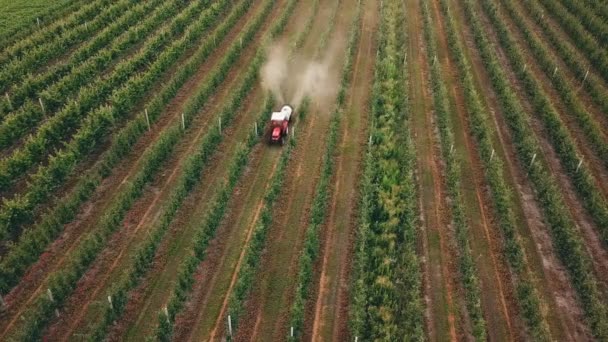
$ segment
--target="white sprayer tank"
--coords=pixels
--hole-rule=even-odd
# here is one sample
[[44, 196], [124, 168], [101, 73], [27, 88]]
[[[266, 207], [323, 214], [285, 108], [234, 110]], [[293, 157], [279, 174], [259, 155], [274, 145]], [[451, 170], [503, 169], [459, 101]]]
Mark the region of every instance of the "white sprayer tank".
[[282, 121], [284, 120], [289, 121], [293, 110], [290, 106], [286, 105], [284, 106], [283, 106], [280, 112], [273, 112], [271, 118], [272, 121]]

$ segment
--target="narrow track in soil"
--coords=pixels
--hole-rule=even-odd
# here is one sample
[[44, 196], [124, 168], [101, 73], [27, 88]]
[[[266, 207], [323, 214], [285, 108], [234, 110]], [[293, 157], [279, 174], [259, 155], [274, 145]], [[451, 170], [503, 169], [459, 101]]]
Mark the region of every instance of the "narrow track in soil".
[[441, 151], [437, 141], [435, 121], [433, 117], [432, 89], [430, 89], [428, 63], [426, 55], [426, 45], [423, 38], [424, 30], [420, 19], [421, 11], [419, 1], [405, 1], [406, 11], [409, 15], [407, 22], [409, 43], [408, 50], [409, 94], [411, 105], [411, 121], [414, 128], [413, 136], [415, 141], [418, 165], [417, 176], [422, 228], [421, 240], [424, 270], [424, 286], [426, 307], [427, 335], [431, 340], [457, 340], [463, 336], [463, 331], [457, 320], [458, 311], [462, 311], [456, 299], [458, 295], [455, 291], [454, 266], [452, 260], [453, 253], [450, 241], [453, 237], [448, 228], [446, 195], [445, 182], [441, 163]]
[[[1, 321], [7, 326], [2, 325], [2, 336], [4, 336], [33, 300], [43, 291], [51, 276], [54, 272], [61, 269], [66, 261], [68, 261], [71, 254], [91, 231], [90, 228], [94, 226], [100, 218], [107, 207], [111, 205], [115, 193], [128, 181], [127, 177], [133, 175], [137, 169], [127, 169], [129, 173], [124, 179], [118, 175], [106, 179], [107, 182], [112, 182], [117, 185], [102, 196], [95, 196], [82, 208], [82, 212], [75, 221], [65, 227], [62, 235], [53, 242], [41, 256], [37, 262], [26, 272], [21, 281], [5, 298], [9, 305], [9, 310], [4, 312], [4, 317], [9, 316], [13, 319]], [[142, 146], [135, 156], [141, 159], [143, 150], [147, 146]], [[155, 138], [159, 135], [161, 131], [154, 131]], [[104, 189], [104, 184], [99, 188]], [[122, 182], [115, 182], [122, 179]]]
[[[299, 140], [286, 174], [291, 175], [286, 181], [277, 203], [281, 203], [272, 219], [273, 225], [269, 233], [266, 250], [261, 262], [256, 284], [245, 307], [245, 313], [235, 340], [280, 340], [289, 335], [289, 318], [291, 305], [296, 285], [294, 281], [298, 271], [298, 262], [309, 220], [309, 214], [319, 176], [324, 148], [325, 134], [329, 128], [330, 117], [334, 101], [331, 96], [332, 102], [324, 104], [314, 103], [310, 114], [310, 123]], [[321, 52], [320, 60], [327, 60], [332, 65], [328, 68], [336, 79], [343, 63], [346, 37], [354, 12], [354, 4], [342, 2], [339, 6], [333, 30], [326, 53]], [[329, 1], [328, 6], [336, 6], [334, 1]], [[333, 56], [332, 51], [340, 51]]]
[[310, 304], [314, 304], [314, 311], [311, 307], [309, 312], [313, 312], [312, 333], [306, 329], [312, 340], [328, 340], [336, 341], [348, 335], [348, 288], [355, 228], [357, 222], [355, 213], [358, 199], [358, 182], [364, 147], [366, 142], [370, 95], [375, 63], [375, 40], [379, 19], [378, 1], [368, 0], [363, 4], [359, 44], [352, 73], [352, 83], [343, 117], [341, 121], [341, 136], [337, 149], [336, 170], [333, 182], [332, 196], [328, 222], [324, 227], [321, 258], [321, 269], [314, 272], [321, 275], [315, 289], [316, 297], [311, 296]]
[[[79, 284], [74, 296], [70, 300], [62, 319], [56, 322], [55, 326], [60, 327], [68, 321], [71, 329], [60, 328], [62, 332], [68, 331], [63, 338], [67, 338], [73, 329], [77, 329], [80, 323], [80, 329], [86, 329], [86, 322], [96, 321], [100, 313], [97, 307], [89, 304], [103, 302], [105, 298], [104, 289], [108, 289], [113, 285], [109, 282], [114, 278], [119, 279], [122, 273], [123, 265], [127, 265], [131, 261], [137, 245], [146, 237], [145, 232], [155, 223], [165, 202], [169, 197], [175, 181], [182, 170], [183, 163], [192, 152], [211, 123], [214, 116], [209, 113], [216, 113], [220, 106], [227, 101], [230, 92], [253, 57], [257, 48], [255, 41], [259, 41], [271, 25], [268, 21], [256, 34], [255, 38], [241, 55], [234, 65], [219, 91], [206, 103], [201, 112], [208, 114], [196, 118], [190, 125], [195, 128], [187, 133], [175, 149], [172, 156], [165, 165], [163, 174], [153, 182], [150, 188], [126, 216], [124, 221], [129, 228], [126, 236], [120, 233], [113, 236], [108, 245], [113, 246], [112, 250], [107, 250], [97, 263], [92, 266], [87, 274]], [[247, 23], [260, 11], [261, 5], [255, 6], [251, 17], [247, 18]], [[268, 17], [278, 14], [279, 6], [275, 5]], [[74, 320], [71, 313], [78, 312]], [[108, 266], [110, 259], [115, 261]]]
[[[502, 147], [496, 151], [503, 161], [505, 180], [513, 188], [513, 208], [518, 220], [519, 235], [528, 261], [529, 268], [527, 272], [532, 275], [534, 285], [547, 307], [545, 311], [552, 336], [560, 336], [569, 340], [577, 340], [587, 333], [579, 334], [587, 329], [583, 323], [582, 310], [577, 303], [575, 291], [569, 283], [566, 271], [560, 264], [551, 242], [547, 227], [544, 221], [542, 212], [534, 198], [534, 193], [527, 176], [517, 162], [517, 157], [513, 141], [496, 95], [492, 90], [491, 82], [476, 51], [471, 32], [463, 33], [471, 55], [471, 62], [478, 84], [477, 89], [489, 109], [490, 124], [494, 126], [497, 137], [496, 145]], [[492, 26], [480, 9], [480, 17], [486, 27]], [[502, 65], [506, 65], [504, 53], [498, 49], [498, 55]], [[487, 29], [487, 33], [497, 41], [492, 32]]]
[[[78, 242], [83, 239], [86, 235], [88, 227], [93, 226], [105, 210], [102, 210], [111, 204], [112, 197], [123, 185], [129, 181], [129, 177], [133, 176], [141, 166], [137, 164], [141, 159], [142, 152], [147, 146], [140, 146], [140, 150], [135, 149], [136, 153], [133, 156], [138, 158], [135, 165], [130, 169], [124, 169], [127, 173], [124, 177], [117, 175], [106, 180], [112, 181], [115, 188], [104, 193], [104, 197], [93, 198], [93, 202], [88, 204], [86, 209], [84, 218], [73, 223], [75, 227], [77, 235], [74, 240], [70, 240], [75, 232], [68, 228], [64, 234], [71, 243], [67, 245], [60, 246], [55, 253], [55, 245], [64, 242], [61, 238], [56, 241], [52, 247], [55, 265], [40, 265], [40, 261], [29, 273], [35, 272], [35, 275], [41, 278], [46, 275], [38, 287], [30, 297], [29, 301], [35, 297], [37, 293], [43, 290], [43, 286], [48, 279], [53, 270], [61, 268], [63, 264], [68, 258], [70, 252], [78, 246]], [[239, 20], [231, 32], [230, 36], [232, 40], [226, 40], [218, 46], [215, 53], [215, 58], [210, 58], [209, 62], [213, 64], [203, 64], [195, 76], [187, 85], [191, 86], [192, 88], [183, 87], [178, 96], [168, 108], [168, 113], [173, 114], [176, 119], [187, 99], [193, 92], [196, 88], [196, 84], [201, 82], [211, 66], [220, 60], [222, 51], [226, 49], [232, 42], [245, 24], [250, 21], [254, 11], [250, 11]], [[160, 134], [162, 129], [167, 127], [172, 121], [167, 119], [166, 126], [154, 127], [151, 136], [157, 138]], [[116, 235], [113, 240], [118, 240], [124, 244], [122, 237]], [[218, 100], [227, 93], [227, 89], [224, 88]], [[92, 213], [90, 209], [94, 207], [103, 209]], [[127, 223], [125, 227], [130, 228], [136, 225]], [[26, 285], [33, 285], [29, 280]], [[42, 258], [41, 260], [49, 261], [50, 260]], [[150, 207], [147, 212], [152, 212]], [[40, 270], [45, 270], [42, 275]], [[201, 129], [199, 136], [203, 133]], [[101, 199], [101, 203], [96, 202]], [[226, 80], [230, 80], [229, 76]], [[151, 143], [151, 139], [147, 142]], [[66, 250], [60, 248], [68, 248]], [[237, 72], [232, 73], [237, 75]], [[161, 120], [158, 122], [162, 124]]]
[[467, 207], [467, 214], [471, 228], [470, 235], [477, 237], [470, 240], [471, 248], [478, 269], [482, 296], [481, 300], [488, 333], [490, 339], [502, 339], [511, 340], [518, 339], [521, 332], [515, 325], [513, 314], [514, 310], [512, 284], [508, 277], [506, 267], [500, 258], [502, 245], [500, 238], [492, 225], [493, 219], [485, 204], [489, 202], [483, 182], [483, 174], [474, 142], [468, 132], [467, 109], [457, 70], [448, 54], [447, 33], [445, 19], [440, 11], [437, 1], [433, 0], [431, 4], [433, 16], [437, 26], [437, 36], [443, 55], [437, 57], [443, 59], [443, 63], [446, 67], [446, 82], [452, 105], [456, 115], [453, 120], [456, 143], [454, 147], [456, 152], [464, 156], [462, 166], [463, 174], [474, 176], [463, 179], [463, 192]]
[[[602, 242], [594, 225], [593, 220], [583, 206], [572, 182], [567, 172], [562, 166], [560, 159], [549, 139], [541, 119], [534, 115], [531, 102], [523, 86], [514, 73], [508, 60], [500, 45], [497, 49], [500, 61], [502, 65], [506, 66], [512, 86], [526, 112], [530, 114], [530, 123], [532, 128], [535, 133], [542, 150], [546, 162], [546, 166], [552, 175], [554, 175], [562, 191], [564, 200], [581, 236], [585, 241], [584, 246], [591, 259], [598, 280], [606, 286], [608, 286], [608, 252]], [[496, 34], [486, 19], [486, 31], [492, 37], [496, 37]], [[584, 332], [585, 328], [579, 327], [579, 331]], [[564, 308], [570, 304], [561, 303]]]
[[[192, 297], [185, 310], [176, 319], [176, 340], [199, 340], [208, 339], [216, 322], [222, 318], [221, 312], [225, 310], [229, 291], [233, 286], [249, 239], [262, 206], [262, 196], [278, 163], [280, 149], [260, 144], [253, 150], [253, 161], [230, 201], [227, 218], [218, 230], [217, 235], [208, 248], [208, 255], [196, 275], [197, 282], [193, 291]], [[283, 36], [288, 36], [288, 32], [300, 30], [303, 23], [298, 21], [303, 18], [297, 14], [305, 10], [302, 4], [298, 4], [295, 10], [293, 23], [287, 29]]]

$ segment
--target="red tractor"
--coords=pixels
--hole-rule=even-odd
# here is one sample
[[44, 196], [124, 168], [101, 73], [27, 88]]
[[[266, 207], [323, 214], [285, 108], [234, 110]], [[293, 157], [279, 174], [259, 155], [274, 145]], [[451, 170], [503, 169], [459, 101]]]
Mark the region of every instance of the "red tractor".
[[285, 138], [289, 133], [289, 123], [291, 116], [293, 112], [293, 108], [288, 105], [284, 105], [280, 112], [273, 112], [271, 116], [271, 122], [269, 132], [269, 143], [279, 143], [282, 145], [284, 144]]

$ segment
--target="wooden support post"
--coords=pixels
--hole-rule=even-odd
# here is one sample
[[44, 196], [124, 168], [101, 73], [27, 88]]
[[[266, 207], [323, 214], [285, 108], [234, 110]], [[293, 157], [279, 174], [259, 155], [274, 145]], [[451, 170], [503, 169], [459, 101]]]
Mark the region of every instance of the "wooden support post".
[[220, 136], [222, 133], [222, 124], [221, 117], [218, 118], [218, 124]]
[[254, 127], [255, 135], [258, 136], [258, 127], [257, 122], [254, 122]]
[[149, 117], [147, 109], [145, 109], [144, 114], [145, 112], [145, 117], [148, 129], [149, 132], [151, 129], [150, 120], [149, 122]]

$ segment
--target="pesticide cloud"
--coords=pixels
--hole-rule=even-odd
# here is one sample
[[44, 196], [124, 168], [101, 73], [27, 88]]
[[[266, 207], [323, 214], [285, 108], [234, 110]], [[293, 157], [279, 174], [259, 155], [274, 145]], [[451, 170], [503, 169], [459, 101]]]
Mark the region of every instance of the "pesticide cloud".
[[269, 48], [267, 54], [267, 60], [261, 71], [261, 78], [263, 88], [272, 92], [279, 103], [289, 103], [296, 107], [300, 105], [304, 98], [309, 97], [312, 103], [322, 106], [330, 104], [338, 91], [337, 69], [335, 65], [336, 48], [330, 47], [321, 59], [306, 58], [297, 54], [290, 58], [287, 47], [285, 43], [277, 43]]

